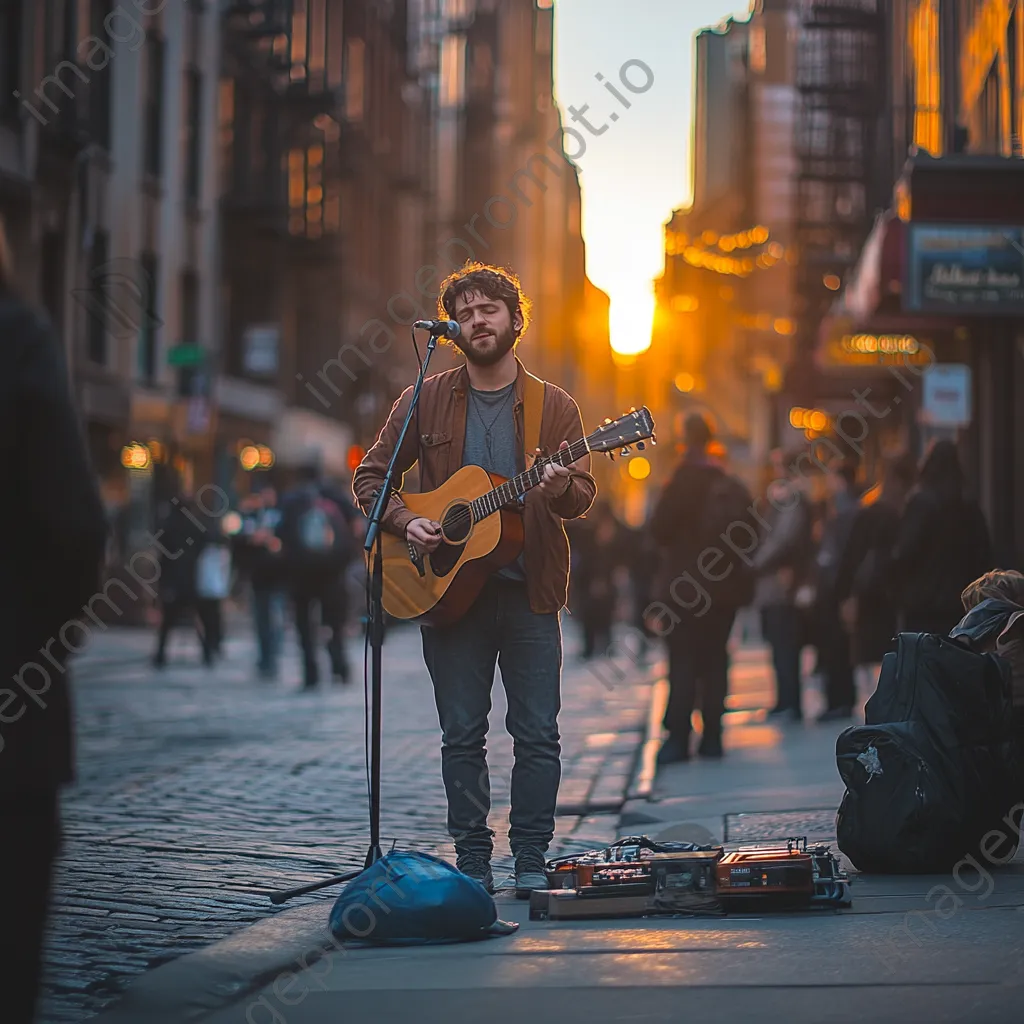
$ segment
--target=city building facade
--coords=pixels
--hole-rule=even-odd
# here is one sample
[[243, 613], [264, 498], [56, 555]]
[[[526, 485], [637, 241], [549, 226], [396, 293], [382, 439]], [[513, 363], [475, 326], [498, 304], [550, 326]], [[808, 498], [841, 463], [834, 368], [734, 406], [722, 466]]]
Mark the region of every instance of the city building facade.
[[649, 360], [658, 366], [659, 396], [673, 441], [662, 454], [662, 474], [677, 454], [685, 414], [696, 409], [712, 415], [736, 469], [752, 479], [779, 438], [780, 390], [784, 368], [791, 358], [797, 301], [797, 127], [799, 100], [795, 78], [799, 22], [795, 3], [784, 0], [755, 0], [745, 20], [730, 19], [696, 34], [694, 45], [695, 74], [692, 165], [693, 195], [690, 206], [674, 211], [665, 228], [665, 271], [656, 284], [657, 308]]
[[905, 441], [920, 453], [934, 437], [949, 436], [958, 442], [970, 484], [988, 517], [1000, 563], [1010, 568], [1020, 562], [1024, 546], [1020, 523], [1024, 504], [1024, 429], [1020, 401], [1024, 386], [1024, 177], [1021, 140], [1024, 129], [1024, 5], [1014, 0], [966, 0], [951, 5], [928, 0], [893, 0], [886, 6], [891, 117], [886, 118], [885, 174], [891, 190], [822, 330], [821, 347], [851, 338], [859, 349], [885, 349], [872, 358], [890, 363], [892, 403], [899, 397]]
[[150, 527], [155, 499], [179, 485], [208, 478], [211, 464], [211, 369], [216, 359], [218, 327], [215, 118], [219, 56], [219, 15], [213, 4], [130, 0], [116, 7], [107, 0], [5, 3], [2, 27], [4, 85], [0, 129], [0, 202], [27, 297], [46, 309], [62, 339], [91, 450], [121, 546], [132, 548]]

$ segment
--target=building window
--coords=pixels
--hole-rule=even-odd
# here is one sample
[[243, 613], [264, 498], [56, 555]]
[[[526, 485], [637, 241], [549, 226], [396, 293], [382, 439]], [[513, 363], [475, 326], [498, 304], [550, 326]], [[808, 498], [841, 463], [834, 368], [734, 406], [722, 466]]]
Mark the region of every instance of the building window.
[[1003, 91], [1001, 87], [998, 62], [991, 69], [986, 79], [979, 101], [979, 128], [978, 137], [973, 140], [972, 150], [977, 153], [998, 154], [1002, 153], [1004, 111], [1003, 110]]
[[141, 319], [138, 348], [138, 363], [140, 379], [148, 386], [153, 386], [157, 373], [157, 329], [160, 323], [157, 317], [158, 301], [157, 297], [158, 279], [158, 264], [156, 256], [150, 252], [144, 252], [140, 257], [140, 266], [143, 277], [142, 286], [145, 290], [143, 301], [143, 315]]
[[219, 84], [219, 167], [220, 187], [222, 194], [229, 193], [234, 185], [234, 151], [235, 139], [234, 135], [235, 115], [235, 81], [230, 78], [223, 78]]
[[147, 41], [147, 69], [145, 111], [144, 171], [148, 174], [159, 179], [162, 174], [162, 152], [164, 80], [164, 41], [151, 34]]
[[[111, 117], [111, 73], [109, 61], [104, 67], [92, 73], [89, 81], [91, 130], [94, 141], [108, 149], [110, 145]], [[105, 22], [112, 12], [114, 0], [90, 0], [90, 8], [89, 12], [91, 36], [95, 39], [105, 39], [109, 33], [105, 26]], [[91, 52], [94, 44], [90, 43], [85, 53]]]
[[913, 143], [922, 150], [934, 156], [942, 156], [942, 135], [938, 0], [919, 0], [911, 20], [910, 43], [914, 69], [914, 98]]
[[198, 276], [193, 270], [187, 270], [182, 273], [181, 280], [181, 343], [188, 345], [198, 344], [199, 328], [199, 311], [198, 307], [199, 289], [199, 281]]
[[365, 109], [365, 45], [362, 39], [354, 37], [348, 40], [346, 60], [346, 96], [345, 103], [347, 120], [357, 124], [363, 120]]
[[441, 107], [445, 109], [462, 109], [465, 97], [466, 39], [460, 35], [449, 35], [443, 40], [441, 56], [440, 101]]
[[189, 68], [186, 72], [185, 88], [186, 92], [185, 112], [186, 116], [185, 130], [186, 140], [186, 170], [185, 193], [188, 200], [194, 203], [199, 203], [201, 186], [201, 115], [202, 75], [197, 71]]
[[106, 290], [106, 275], [104, 270], [108, 262], [108, 236], [106, 231], [98, 229], [94, 231], [90, 258], [88, 318], [87, 329], [87, 353], [90, 360], [98, 365], [105, 365], [107, 360], [107, 327], [108, 305]]

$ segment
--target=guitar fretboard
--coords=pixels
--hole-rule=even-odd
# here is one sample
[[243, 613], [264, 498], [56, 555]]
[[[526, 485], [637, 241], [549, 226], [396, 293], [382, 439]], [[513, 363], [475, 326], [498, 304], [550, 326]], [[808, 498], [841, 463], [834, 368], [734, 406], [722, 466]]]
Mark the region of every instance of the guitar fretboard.
[[531, 468], [506, 481], [497, 487], [475, 499], [470, 504], [473, 520], [478, 521], [496, 512], [505, 505], [517, 500], [529, 490], [541, 482], [544, 468], [548, 463], [566, 466], [576, 462], [590, 451], [589, 438], [581, 438], [564, 449], [560, 449], [551, 456], [536, 460]]

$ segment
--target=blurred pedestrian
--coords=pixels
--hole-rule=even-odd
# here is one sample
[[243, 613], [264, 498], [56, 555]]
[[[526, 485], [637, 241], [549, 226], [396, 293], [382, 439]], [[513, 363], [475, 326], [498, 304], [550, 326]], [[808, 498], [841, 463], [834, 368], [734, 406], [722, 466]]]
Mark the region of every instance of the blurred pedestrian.
[[613, 621], [617, 603], [616, 571], [624, 560], [625, 531], [608, 502], [598, 499], [586, 518], [579, 521], [581, 527], [574, 536], [573, 567], [572, 583], [583, 633], [583, 646], [581, 657], [585, 660], [606, 654], [611, 644]]
[[[654, 508], [651, 520], [652, 537], [661, 546], [663, 566], [653, 594], [667, 612], [655, 629], [667, 638], [670, 692], [664, 723], [668, 736], [657, 756], [661, 764], [690, 760], [691, 718], [699, 700], [703, 733], [698, 749], [699, 756], [715, 758], [723, 756], [722, 723], [728, 684], [729, 659], [727, 643], [738, 609], [752, 600], [754, 583], [745, 561], [727, 548], [722, 535], [746, 522], [748, 549], [756, 547], [757, 529], [749, 523], [753, 501], [744, 484], [726, 474], [709, 452], [715, 433], [710, 419], [696, 412], [687, 417], [684, 425], [685, 453]], [[714, 572], [708, 572], [708, 554], [715, 551]]]
[[908, 501], [893, 555], [893, 574], [899, 580], [903, 631], [948, 634], [962, 616], [961, 594], [969, 584], [994, 567], [989, 531], [978, 503], [966, 495], [964, 476], [955, 444], [943, 438], [931, 447], [921, 466], [918, 488]]
[[283, 562], [294, 611], [296, 627], [302, 651], [304, 690], [314, 689], [320, 681], [317, 650], [318, 624], [326, 627], [329, 633], [327, 647], [333, 678], [345, 684], [351, 680], [351, 669], [345, 648], [344, 633], [348, 611], [346, 570], [356, 551], [358, 513], [351, 501], [323, 480], [318, 456], [311, 456], [299, 470], [299, 484], [282, 497], [278, 535], [282, 542]]
[[208, 602], [201, 602], [198, 587], [200, 557], [209, 540], [211, 524], [197, 502], [182, 491], [164, 506], [158, 524], [160, 574], [158, 586], [160, 618], [157, 634], [157, 644], [153, 659], [154, 668], [164, 668], [167, 661], [167, 643], [172, 632], [183, 624], [195, 630], [199, 639], [204, 666], [212, 666], [215, 654], [217, 629]]
[[197, 561], [196, 598], [196, 609], [205, 640], [204, 649], [208, 649], [214, 658], [221, 656], [224, 633], [223, 603], [230, 597], [232, 585], [232, 561], [230, 543], [224, 534], [222, 520], [218, 517], [207, 517], [208, 531]]
[[804, 644], [804, 628], [801, 596], [809, 589], [815, 550], [812, 535], [812, 510], [806, 478], [797, 470], [798, 460], [795, 454], [772, 469], [778, 474], [766, 489], [767, 507], [765, 516], [768, 527], [753, 557], [755, 571], [758, 577], [755, 602], [761, 613], [762, 633], [771, 650], [776, 686], [775, 704], [768, 714], [800, 721], [802, 717], [801, 688], [801, 655]]
[[855, 669], [865, 668], [877, 679], [877, 667], [893, 645], [898, 629], [898, 610], [895, 598], [896, 588], [892, 564], [892, 553], [898, 538], [901, 518], [917, 475], [916, 460], [908, 453], [888, 457], [884, 462], [881, 488], [873, 490], [864, 496], [851, 526], [850, 535], [836, 574], [836, 593], [844, 623], [851, 632], [851, 658]]
[[631, 622], [637, 642], [637, 649], [634, 653], [640, 663], [646, 663], [651, 643], [655, 635], [645, 617], [645, 610], [651, 605], [654, 584], [659, 564], [659, 549], [651, 533], [649, 522], [628, 531], [626, 543], [631, 595]]
[[281, 518], [276, 489], [265, 487], [244, 499], [241, 510], [241, 526], [234, 539], [235, 564], [250, 586], [251, 606], [258, 651], [257, 671], [262, 678], [271, 679], [277, 677], [284, 627], [285, 602], [283, 587], [286, 581], [281, 551], [282, 543], [277, 533]]
[[0, 344], [5, 362], [0, 378], [0, 456], [5, 478], [5, 499], [0, 505], [0, 677], [7, 688], [0, 689], [0, 876], [4, 881], [4, 904], [0, 919], [0, 1005], [5, 1024], [29, 1024], [35, 1019], [44, 931], [49, 909], [53, 866], [60, 847], [59, 791], [73, 779], [73, 730], [68, 678], [70, 653], [82, 643], [83, 609], [98, 590], [107, 532], [104, 510], [72, 399], [62, 348], [49, 323], [18, 296], [3, 226], [0, 221]]
[[838, 572], [859, 507], [860, 492], [857, 481], [858, 461], [853, 457], [836, 460], [827, 473], [828, 495], [821, 540], [816, 557], [816, 599], [815, 612], [819, 661], [823, 677], [826, 707], [817, 720], [824, 723], [852, 717], [856, 695], [849, 635], [840, 615], [840, 597], [837, 590]]

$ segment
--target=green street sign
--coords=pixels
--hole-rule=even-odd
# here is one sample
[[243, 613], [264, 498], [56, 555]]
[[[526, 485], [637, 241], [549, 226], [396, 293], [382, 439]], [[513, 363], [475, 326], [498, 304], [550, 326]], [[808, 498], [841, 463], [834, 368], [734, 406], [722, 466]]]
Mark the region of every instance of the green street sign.
[[205, 358], [205, 350], [201, 345], [193, 344], [180, 344], [169, 349], [167, 355], [168, 365], [175, 367], [186, 367], [202, 365]]

